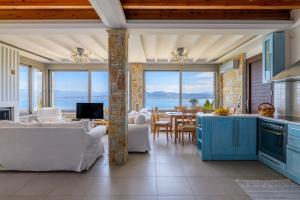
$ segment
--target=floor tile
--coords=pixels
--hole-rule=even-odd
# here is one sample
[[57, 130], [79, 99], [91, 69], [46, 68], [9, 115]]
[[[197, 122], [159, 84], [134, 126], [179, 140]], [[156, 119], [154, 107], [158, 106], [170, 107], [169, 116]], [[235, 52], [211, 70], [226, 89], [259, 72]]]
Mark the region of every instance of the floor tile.
[[239, 186], [235, 181], [229, 178], [225, 177], [188, 177], [188, 181], [192, 189], [194, 195], [246, 195], [246, 194]]
[[251, 198], [249, 196], [245, 195], [203, 195], [199, 196], [196, 196], [195, 195], [194, 200], [251, 200]]
[[110, 196], [87, 196], [85, 200], [157, 200], [157, 196], [124, 196], [116, 195], [112, 195]]
[[149, 164], [139, 163], [131, 164], [133, 163], [129, 163], [123, 166], [111, 166], [107, 165], [100, 171], [99, 175], [103, 177], [107, 176], [118, 177], [155, 177], [156, 175], [156, 173], [155, 164]]
[[86, 198], [85, 196], [81, 195], [49, 195], [51, 196], [47, 196], [44, 200], [85, 200]]
[[195, 200], [194, 196], [158, 196], [158, 200]]
[[14, 194], [18, 195], [46, 195], [53, 191], [56, 186], [61, 180], [58, 179], [59, 175], [39, 175], [33, 179], [29, 182], [23, 187]]
[[5, 200], [45, 200], [46, 198], [45, 196], [41, 196], [29, 195], [29, 196], [28, 195], [24, 196], [12, 196], [9, 198]]
[[157, 175], [158, 177], [173, 176], [173, 177], [180, 176], [184, 176], [183, 169], [180, 165], [174, 164], [156, 164], [156, 169]]
[[192, 191], [186, 179], [187, 178], [181, 177], [158, 177], [157, 180], [158, 195], [192, 195]]
[[11, 195], [15, 193], [22, 188], [28, 183], [30, 182], [34, 175], [25, 173], [17, 173], [15, 174], [9, 174], [0, 180], [0, 196]]
[[109, 178], [103, 178], [97, 179], [95, 183], [93, 183], [89, 191], [88, 192], [89, 195], [157, 195], [156, 182], [156, 178], [146, 177], [139, 178], [137, 177], [120, 178], [113, 177]]

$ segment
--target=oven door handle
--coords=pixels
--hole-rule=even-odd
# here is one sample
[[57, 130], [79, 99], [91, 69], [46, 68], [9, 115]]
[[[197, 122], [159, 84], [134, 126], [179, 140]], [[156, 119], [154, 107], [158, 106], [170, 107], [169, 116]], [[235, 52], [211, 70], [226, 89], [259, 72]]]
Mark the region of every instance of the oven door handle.
[[279, 136], [283, 135], [283, 132], [271, 131], [273, 130], [262, 128], [264, 130], [270, 132]]

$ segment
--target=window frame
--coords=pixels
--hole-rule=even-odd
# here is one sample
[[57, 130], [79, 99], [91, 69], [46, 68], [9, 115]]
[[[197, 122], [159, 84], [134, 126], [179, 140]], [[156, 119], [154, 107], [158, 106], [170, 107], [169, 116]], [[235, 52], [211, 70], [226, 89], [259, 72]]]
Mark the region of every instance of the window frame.
[[[183, 84], [182, 73], [185, 72], [212, 72], [214, 80], [213, 81], [213, 94], [214, 98], [215, 106], [218, 107], [218, 97], [217, 99], [218, 91], [218, 75], [216, 71], [202, 70], [194, 70], [196, 69], [190, 70], [175, 70], [177, 69], [172, 70], [164, 69], [160, 70], [154, 69], [156, 70], [144, 70], [143, 75], [143, 83], [144, 87], [143, 88], [143, 107], [147, 106], [146, 105], [146, 94], [145, 96], [146, 89], [145, 74], [148, 72], [179, 72], [179, 106], [182, 106], [182, 99], [183, 95], [182, 94]], [[162, 111], [166, 111], [164, 112], [170, 111], [174, 111], [174, 109], [159, 109]]]
[[[20, 117], [33, 114], [37, 112], [35, 111], [34, 110], [34, 98], [33, 77], [34, 70], [38, 70], [38, 71], [42, 72], [42, 106], [46, 105], [45, 104], [45, 98], [43, 94], [44, 86], [44, 74], [43, 70], [40, 69], [31, 65], [26, 64], [22, 63], [19, 64], [19, 68], [22, 66], [24, 66], [28, 68], [28, 83], [29, 89], [28, 87], [29, 93], [28, 91], [29, 95], [28, 99], [29, 101], [29, 105], [28, 112], [22, 112], [20, 108], [19, 109], [19, 115]], [[18, 92], [20, 96], [20, 88]], [[18, 84], [20, 84], [20, 80], [19, 79]], [[20, 102], [20, 98], [19, 96], [19, 100]]]
[[[107, 72], [109, 71], [104, 69], [94, 70], [76, 69], [50, 69], [48, 75], [48, 85], [49, 87], [48, 92], [49, 90], [48, 98], [49, 106], [52, 107], [53, 105], [53, 83], [52, 85], [53, 80], [52, 73], [55, 72], [87, 72], [88, 74], [88, 89], [87, 87], [88, 95], [88, 102], [91, 103], [92, 101], [92, 72]], [[65, 113], [73, 113], [77, 111], [71, 111], [63, 110], [62, 108], [62, 112]], [[109, 84], [108, 82], [107, 84]], [[109, 77], [109, 74], [108, 75]]]

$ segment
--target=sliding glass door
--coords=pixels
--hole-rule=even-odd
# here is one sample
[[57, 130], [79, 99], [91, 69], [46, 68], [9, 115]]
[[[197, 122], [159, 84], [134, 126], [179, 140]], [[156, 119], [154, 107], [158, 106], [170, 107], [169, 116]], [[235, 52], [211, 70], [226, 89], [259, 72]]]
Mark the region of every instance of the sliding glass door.
[[19, 110], [21, 114], [26, 114], [30, 113], [30, 67], [25, 65], [21, 65], [19, 68]]
[[215, 72], [188, 71], [144, 71], [144, 81], [145, 87], [144, 96], [145, 108], [150, 109], [153, 107], [157, 107], [162, 110], [173, 110], [175, 106], [182, 105], [187, 107], [191, 106], [190, 99], [194, 98], [198, 100], [198, 105], [202, 106], [207, 99], [212, 103], [215, 99]]
[[145, 80], [145, 107], [149, 109], [153, 107], [158, 107], [159, 109], [168, 110], [172, 109], [176, 106], [180, 104], [180, 86], [179, 88], [180, 79], [179, 72], [177, 71], [146, 71], [144, 76]]
[[89, 86], [89, 79], [88, 72], [78, 71], [56, 71], [52, 73], [52, 105], [61, 109], [67, 112], [71, 112], [76, 110], [76, 103], [85, 103], [89, 101], [89, 94], [88, 90]]
[[51, 91], [52, 89], [51, 98], [51, 106], [57, 107], [61, 109], [65, 112], [74, 112], [76, 109], [76, 103], [86, 103], [90, 102], [95, 103], [103, 103], [104, 107], [108, 107], [109, 103], [108, 94], [108, 71], [51, 71]]
[[182, 105], [187, 106], [187, 107], [191, 105], [189, 102], [190, 99], [193, 98], [197, 99], [200, 106], [204, 105], [205, 101], [208, 100], [211, 102], [215, 100], [214, 93], [214, 72], [182, 72]]

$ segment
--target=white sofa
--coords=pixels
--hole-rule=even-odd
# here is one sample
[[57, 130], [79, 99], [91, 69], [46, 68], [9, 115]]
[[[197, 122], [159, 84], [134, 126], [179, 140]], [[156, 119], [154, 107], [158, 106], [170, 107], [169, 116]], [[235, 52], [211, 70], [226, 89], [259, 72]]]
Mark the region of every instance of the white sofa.
[[151, 150], [149, 136], [149, 131], [150, 129], [148, 124], [129, 124], [128, 127], [128, 152], [146, 152]]
[[104, 154], [104, 147], [100, 138], [106, 133], [106, 126], [99, 126], [88, 132], [82, 127], [68, 127], [40, 126], [40, 124], [27, 126], [27, 125], [2, 125], [0, 127], [0, 164], [2, 169], [9, 170], [32, 171], [54, 171], [58, 170], [75, 171], [80, 172], [84, 170], [88, 170], [96, 160], [99, 157]]
[[[128, 120], [128, 152], [146, 152], [151, 150], [149, 135], [150, 128], [149, 123], [150, 116], [149, 113], [145, 112], [137, 112], [133, 111], [129, 113]], [[142, 120], [137, 120], [137, 119], [139, 115], [145, 116], [140, 119]]]

